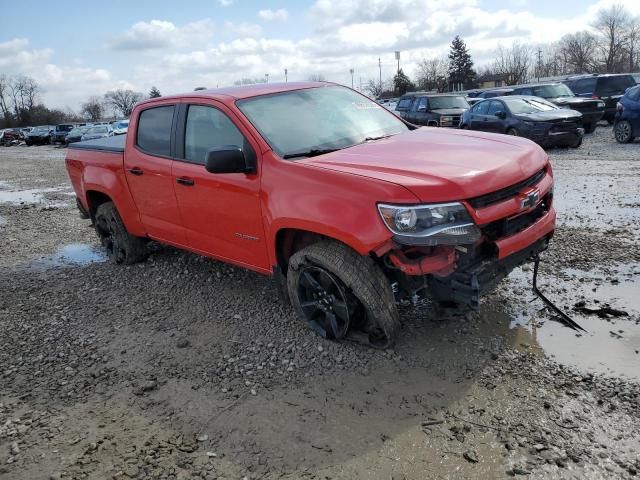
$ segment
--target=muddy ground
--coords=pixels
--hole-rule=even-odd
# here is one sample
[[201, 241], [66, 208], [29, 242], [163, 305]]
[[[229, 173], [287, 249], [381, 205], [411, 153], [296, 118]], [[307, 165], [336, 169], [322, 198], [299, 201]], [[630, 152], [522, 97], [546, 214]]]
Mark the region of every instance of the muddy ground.
[[[520, 268], [483, 302], [480, 312], [437, 318], [428, 305], [402, 308], [403, 329], [394, 350], [376, 351], [356, 344], [323, 342], [279, 302], [269, 279], [213, 261], [157, 245], [148, 262], [126, 268], [106, 263], [88, 221], [79, 219], [64, 168], [64, 149], [47, 146], [0, 148], [0, 478], [5, 479], [215, 479], [396, 479], [555, 478], [576, 479], [635, 478], [640, 470], [640, 212], [640, 144], [616, 145], [610, 127], [602, 126], [576, 150], [549, 150], [555, 173], [559, 225], [551, 249], [545, 253], [540, 282], [544, 291], [589, 331], [582, 335], [559, 324], [530, 291], [531, 267]], [[617, 318], [600, 310], [606, 304], [627, 314]]]

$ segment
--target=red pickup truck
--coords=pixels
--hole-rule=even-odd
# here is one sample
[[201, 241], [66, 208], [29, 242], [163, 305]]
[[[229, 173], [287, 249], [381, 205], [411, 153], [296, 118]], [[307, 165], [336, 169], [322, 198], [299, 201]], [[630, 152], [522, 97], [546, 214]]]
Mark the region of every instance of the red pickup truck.
[[127, 136], [71, 144], [65, 161], [82, 216], [91, 219], [106, 251], [117, 264], [144, 260], [149, 239], [227, 262], [275, 277], [285, 297], [318, 334], [334, 340], [351, 335], [381, 348], [391, 345], [400, 329], [396, 300], [425, 294], [435, 301], [477, 306], [481, 295], [518, 266], [545, 249], [555, 229], [552, 171], [546, 153], [528, 139], [460, 130], [415, 127], [351, 89], [328, 83], [286, 83], [210, 90], [148, 100], [134, 107]]

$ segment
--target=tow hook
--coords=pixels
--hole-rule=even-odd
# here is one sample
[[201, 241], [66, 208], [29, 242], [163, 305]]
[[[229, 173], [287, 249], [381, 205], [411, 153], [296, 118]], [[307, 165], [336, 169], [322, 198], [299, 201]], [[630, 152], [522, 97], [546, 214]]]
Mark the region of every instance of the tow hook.
[[560, 321], [568, 327], [578, 331], [588, 332], [561, 310], [553, 303], [538, 289], [537, 280], [538, 271], [540, 260], [539, 255], [535, 255], [532, 259], [534, 263], [533, 278], [532, 284], [533, 292], [552, 310], [559, 316]]

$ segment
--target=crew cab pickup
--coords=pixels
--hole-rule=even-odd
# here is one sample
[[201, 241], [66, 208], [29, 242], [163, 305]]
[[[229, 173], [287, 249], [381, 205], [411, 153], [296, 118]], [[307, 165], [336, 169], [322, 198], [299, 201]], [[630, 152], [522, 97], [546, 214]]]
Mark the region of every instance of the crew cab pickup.
[[115, 263], [132, 263], [146, 259], [146, 242], [152, 240], [244, 267], [277, 279], [283, 295], [319, 335], [332, 340], [352, 336], [378, 347], [391, 346], [399, 331], [398, 299], [426, 294], [435, 301], [477, 306], [480, 296], [514, 269], [546, 248], [555, 228], [552, 173], [547, 154], [533, 142], [522, 138], [462, 130], [416, 127], [354, 90], [328, 83], [285, 83], [207, 90], [143, 101], [134, 108], [127, 135], [71, 144], [65, 161], [81, 214], [91, 219], [101, 242]]

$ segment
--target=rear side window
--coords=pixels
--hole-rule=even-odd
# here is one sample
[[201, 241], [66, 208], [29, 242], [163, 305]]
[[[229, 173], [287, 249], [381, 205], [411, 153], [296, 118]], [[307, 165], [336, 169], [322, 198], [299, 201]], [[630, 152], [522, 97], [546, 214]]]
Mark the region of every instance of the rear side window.
[[575, 80], [569, 85], [572, 90], [575, 94], [589, 94], [595, 92], [597, 81], [597, 77], [590, 77], [592, 78], [587, 78]]
[[141, 112], [138, 122], [137, 134], [137, 138], [136, 142], [139, 148], [147, 153], [160, 156], [171, 156], [171, 132], [175, 105], [147, 109]]
[[619, 95], [624, 94], [627, 88], [635, 85], [635, 81], [631, 75], [618, 75], [620, 76], [603, 77], [599, 77], [597, 93], [602, 96], [611, 95]]
[[398, 103], [396, 107], [396, 110], [408, 110], [410, 107], [413, 101], [413, 97], [408, 97], [406, 98], [401, 98]]
[[487, 114], [488, 109], [491, 102], [487, 101], [484, 101], [479, 103], [473, 107], [472, 111], [477, 114]]
[[427, 98], [425, 97], [421, 97], [417, 103], [415, 110], [417, 110], [419, 111], [422, 106], [422, 110], [426, 110], [427, 108]]
[[195, 105], [191, 105], [188, 110], [185, 133], [185, 159], [192, 162], [204, 164], [208, 151], [228, 146], [244, 147], [244, 137], [235, 125], [225, 114], [213, 107]]

